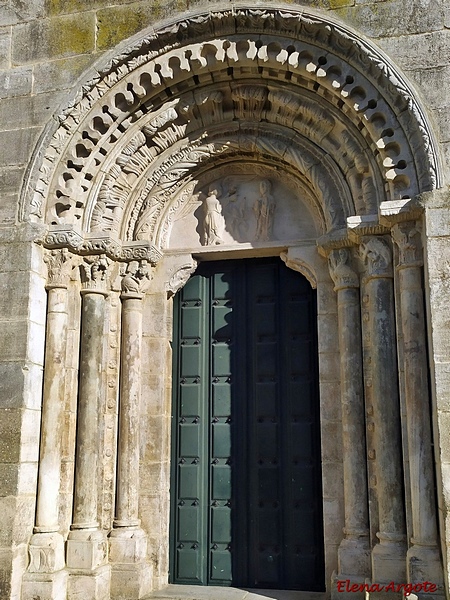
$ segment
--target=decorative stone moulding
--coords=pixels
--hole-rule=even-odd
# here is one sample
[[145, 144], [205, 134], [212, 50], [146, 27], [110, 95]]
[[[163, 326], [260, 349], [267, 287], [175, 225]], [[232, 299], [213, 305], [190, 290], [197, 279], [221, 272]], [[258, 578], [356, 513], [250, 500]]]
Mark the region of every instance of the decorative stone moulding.
[[[427, 120], [408, 83], [383, 53], [341, 24], [310, 11], [289, 6], [285, 8], [234, 6], [195, 15], [148, 30], [111, 61], [103, 64], [57, 117], [57, 126], [48, 126], [34, 159], [22, 197], [22, 219], [43, 220], [51, 226], [111, 235], [111, 241], [76, 240], [76, 235], [67, 233], [67, 245], [77, 243], [81, 253], [99, 242], [101, 251], [120, 257], [130, 242], [137, 240], [164, 249], [170, 228], [170, 217], [181, 205], [179, 191], [183, 189], [187, 198], [200, 178], [219, 165], [236, 164], [243, 159], [255, 165], [264, 163], [290, 173], [313, 192], [311, 210], [317, 214], [323, 234], [345, 228], [347, 216], [377, 214], [381, 203], [406, 200], [440, 185], [441, 179], [434, 137]], [[123, 239], [123, 246], [112, 239]]]
[[104, 254], [109, 258], [116, 261], [147, 260], [152, 265], [156, 265], [162, 255], [161, 251], [157, 248], [148, 243], [140, 242], [122, 243], [116, 239], [106, 235], [99, 237], [85, 237], [72, 228], [63, 228], [58, 227], [50, 227], [47, 231], [38, 241], [46, 248], [51, 249], [66, 248], [75, 254], [82, 255], [89, 255]]

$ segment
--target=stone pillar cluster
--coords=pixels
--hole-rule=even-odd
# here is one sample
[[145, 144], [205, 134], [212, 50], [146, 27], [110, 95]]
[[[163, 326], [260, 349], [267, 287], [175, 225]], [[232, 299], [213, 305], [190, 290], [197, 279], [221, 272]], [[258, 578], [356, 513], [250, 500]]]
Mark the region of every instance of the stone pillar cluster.
[[[439, 587], [433, 598], [443, 599], [443, 574], [439, 548], [434, 484], [420, 223], [401, 214], [371, 226], [366, 223], [321, 240], [320, 250], [327, 258], [337, 303], [337, 322], [340, 369], [340, 407], [343, 448], [344, 531], [338, 552], [338, 567], [334, 577], [333, 600], [402, 598], [402, 592], [380, 592], [371, 590], [371, 585], [433, 583]], [[29, 544], [30, 564], [23, 580], [22, 599], [75, 600], [82, 596], [92, 600], [141, 599], [151, 591], [152, 570], [148, 560], [147, 536], [139, 517], [140, 475], [140, 428], [142, 371], [143, 303], [151, 280], [148, 260], [129, 260], [124, 266], [119, 287], [117, 276], [113, 289], [120, 294], [120, 352], [115, 484], [115, 514], [110, 527], [101, 522], [102, 511], [98, 501], [100, 468], [102, 464], [102, 410], [106, 396], [105, 356], [112, 261], [103, 253], [78, 259], [65, 249], [47, 251], [48, 280], [47, 327], [39, 471], [34, 531]], [[72, 517], [67, 541], [61, 528], [60, 485], [62, 470], [66, 367], [69, 332], [69, 309], [78, 283], [71, 283], [70, 275], [78, 264], [81, 276], [81, 306], [74, 465]], [[173, 293], [195, 267], [185, 262], [180, 272], [172, 277], [168, 290]], [[359, 590], [338, 588], [337, 582], [344, 580], [362, 586]], [[291, 267], [297, 259], [289, 251], [283, 258]], [[307, 267], [297, 260], [297, 268], [308, 275]]]
[[[338, 551], [338, 569], [334, 581], [349, 580], [369, 588], [373, 584], [405, 583], [418, 584], [427, 581], [437, 585], [436, 598], [444, 598], [442, 562], [439, 555], [429, 394], [420, 230], [417, 221], [406, 221], [403, 215], [385, 226], [363, 227], [328, 240], [323, 238], [322, 253], [328, 257], [329, 268], [337, 296], [341, 382], [345, 519], [344, 536]], [[365, 590], [355, 591], [338, 589], [336, 584], [332, 598], [365, 598]], [[368, 465], [370, 461], [370, 484], [376, 500], [369, 511]], [[387, 598], [386, 592], [379, 592], [374, 588], [367, 593], [369, 598]], [[370, 530], [375, 522], [377, 526], [376, 537], [371, 539]], [[401, 598], [402, 594], [393, 590], [389, 598]], [[401, 393], [405, 409], [401, 411]], [[411, 526], [407, 526], [409, 513]], [[409, 470], [405, 478], [404, 468]]]
[[[46, 346], [39, 473], [34, 533], [29, 544], [30, 563], [23, 582], [22, 600], [35, 599], [37, 590], [43, 597], [54, 600], [86, 598], [100, 600], [115, 598], [141, 598], [151, 590], [151, 568], [147, 560], [147, 535], [141, 528], [138, 514], [139, 478], [140, 369], [142, 330], [142, 304], [150, 279], [150, 271], [146, 260], [129, 262], [122, 279], [122, 321], [116, 493], [116, 515], [109, 535], [99, 524], [98, 481], [102, 449], [100, 448], [101, 406], [105, 393], [104, 362], [105, 328], [111, 261], [104, 255], [89, 256], [77, 261], [66, 249], [49, 251], [46, 255], [48, 270], [47, 339]], [[81, 263], [81, 332], [80, 337], [77, 411], [72, 521], [66, 543], [60, 529], [59, 505], [62, 452], [62, 433], [64, 425], [65, 361], [67, 342], [69, 275], [76, 263]]]

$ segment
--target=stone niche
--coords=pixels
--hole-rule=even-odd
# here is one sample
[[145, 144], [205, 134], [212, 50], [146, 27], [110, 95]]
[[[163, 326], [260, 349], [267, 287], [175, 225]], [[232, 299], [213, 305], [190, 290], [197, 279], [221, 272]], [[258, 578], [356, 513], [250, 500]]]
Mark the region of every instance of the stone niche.
[[198, 181], [189, 183], [180, 190], [173, 203], [178, 209], [169, 225], [167, 248], [171, 250], [188, 249], [192, 250], [241, 245], [255, 247], [271, 245], [286, 245], [301, 241], [315, 240], [321, 232], [317, 217], [313, 212], [310, 194], [299, 181], [283, 175], [283, 180], [275, 170], [265, 169], [263, 173], [249, 165], [244, 171], [230, 165], [223, 174], [216, 171], [208, 177], [201, 177]]

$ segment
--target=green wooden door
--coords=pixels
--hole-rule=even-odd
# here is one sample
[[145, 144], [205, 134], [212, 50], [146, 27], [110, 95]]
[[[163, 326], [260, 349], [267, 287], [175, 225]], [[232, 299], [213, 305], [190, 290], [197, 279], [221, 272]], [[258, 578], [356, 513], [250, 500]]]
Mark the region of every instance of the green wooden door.
[[171, 549], [170, 580], [175, 583], [205, 585], [222, 585], [319, 591], [324, 589], [323, 544], [315, 301], [315, 294], [305, 278], [288, 269], [279, 258], [230, 261], [203, 264], [174, 300], [174, 355], [171, 508]]

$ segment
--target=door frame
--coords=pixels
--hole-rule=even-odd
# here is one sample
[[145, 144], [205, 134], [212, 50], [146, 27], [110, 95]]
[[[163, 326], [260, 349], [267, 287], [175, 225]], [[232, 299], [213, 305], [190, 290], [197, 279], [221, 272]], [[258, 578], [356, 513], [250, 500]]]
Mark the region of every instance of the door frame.
[[216, 260], [220, 258], [250, 258], [260, 256], [278, 256], [291, 268], [302, 273], [317, 290], [317, 316], [322, 476], [322, 504], [326, 587], [330, 585], [332, 573], [337, 570], [338, 550], [344, 525], [344, 503], [342, 449], [342, 432], [340, 400], [340, 371], [338, 346], [337, 302], [333, 283], [330, 277], [326, 259], [319, 255], [316, 244], [307, 243], [286, 248], [269, 248], [264, 252], [252, 250], [218, 252], [212, 248], [195, 254], [167, 251], [155, 270], [151, 293], [146, 296], [144, 312], [142, 397], [146, 399], [143, 421], [144, 439], [141, 450], [141, 488], [142, 524], [148, 533], [150, 547], [154, 546], [154, 583], [156, 588], [167, 584], [169, 566], [170, 476], [172, 377], [171, 341], [172, 337], [172, 298], [195, 271], [198, 260]]

